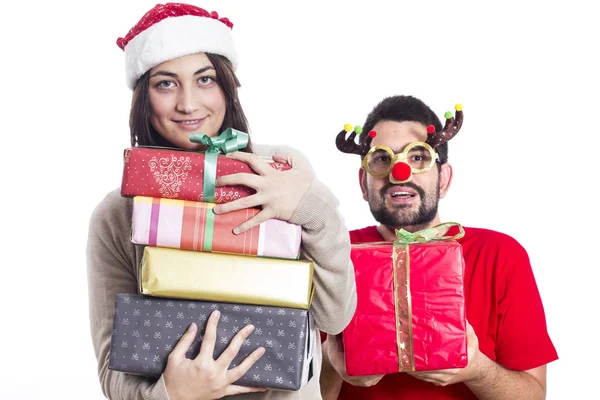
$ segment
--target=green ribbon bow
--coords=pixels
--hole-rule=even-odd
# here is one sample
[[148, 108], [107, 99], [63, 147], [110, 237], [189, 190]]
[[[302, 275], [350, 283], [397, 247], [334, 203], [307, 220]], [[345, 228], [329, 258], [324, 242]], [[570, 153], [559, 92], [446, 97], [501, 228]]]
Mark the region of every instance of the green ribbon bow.
[[[453, 222], [448, 222], [412, 233], [402, 229], [395, 229], [396, 237], [397, 237], [396, 242], [405, 244], [414, 243], [424, 243], [432, 241], [446, 240], [459, 239], [463, 237], [465, 232], [461, 224]], [[459, 229], [459, 233], [452, 236], [441, 235], [440, 232], [443, 228], [449, 228], [456, 225]]]
[[198, 143], [208, 147], [205, 153], [204, 168], [203, 191], [203, 201], [209, 203], [214, 203], [215, 197], [216, 167], [218, 154], [221, 153], [225, 154], [240, 150], [246, 147], [250, 138], [247, 133], [236, 130], [232, 128], [228, 128], [216, 137], [210, 137], [202, 133], [195, 133], [191, 134], [189, 140], [194, 143]]

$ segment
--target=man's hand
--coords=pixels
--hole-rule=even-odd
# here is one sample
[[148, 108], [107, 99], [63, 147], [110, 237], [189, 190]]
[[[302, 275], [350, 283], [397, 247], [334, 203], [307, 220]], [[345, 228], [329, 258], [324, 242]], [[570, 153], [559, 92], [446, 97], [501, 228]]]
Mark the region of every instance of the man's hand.
[[341, 342], [340, 335], [331, 335], [327, 334], [327, 339], [323, 344], [323, 352], [327, 352], [327, 356], [331, 364], [336, 371], [342, 378], [343, 380], [352, 385], [357, 386], [368, 387], [376, 385], [385, 375], [352, 376], [346, 374], [344, 358], [344, 351]]
[[478, 339], [471, 325], [467, 321], [468, 365], [464, 368], [450, 369], [421, 372], [407, 372], [411, 375], [421, 380], [429, 382], [439, 386], [444, 386], [456, 383], [469, 381], [475, 378], [481, 373], [482, 365], [482, 359], [485, 358], [479, 350]]

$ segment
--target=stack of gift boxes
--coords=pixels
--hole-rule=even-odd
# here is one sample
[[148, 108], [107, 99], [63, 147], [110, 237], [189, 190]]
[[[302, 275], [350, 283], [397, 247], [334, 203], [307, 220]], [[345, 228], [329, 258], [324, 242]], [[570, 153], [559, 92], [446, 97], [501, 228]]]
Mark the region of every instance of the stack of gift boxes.
[[[306, 384], [311, 374], [312, 351], [315, 345], [315, 330], [309, 310], [313, 292], [313, 261], [299, 259], [301, 227], [279, 220], [269, 220], [239, 235], [233, 234], [233, 229], [258, 213], [260, 209], [245, 209], [217, 215], [212, 210], [215, 204], [228, 202], [252, 194], [253, 190], [244, 186], [214, 187], [216, 177], [237, 173], [254, 173], [247, 164], [219, 155], [151, 147], [134, 147], [125, 151], [121, 196], [133, 198], [133, 207], [131, 239], [134, 244], [146, 245], [138, 274], [139, 294], [116, 294], [109, 369], [156, 378], [164, 371], [169, 354], [192, 321], [198, 325], [197, 335], [187, 355], [190, 359], [198, 355], [208, 316], [216, 309], [220, 313], [214, 357], [218, 357], [239, 330], [250, 323], [256, 328], [245, 341], [232, 366], [238, 365], [246, 356], [259, 347], [265, 347], [266, 353], [236, 384], [291, 390], [297, 390]], [[284, 170], [290, 166], [270, 161], [271, 167]]]

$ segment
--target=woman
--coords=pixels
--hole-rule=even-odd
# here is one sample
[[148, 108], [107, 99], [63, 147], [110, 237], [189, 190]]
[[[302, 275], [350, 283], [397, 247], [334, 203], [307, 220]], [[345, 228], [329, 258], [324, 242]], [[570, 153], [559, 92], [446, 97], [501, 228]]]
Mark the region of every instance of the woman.
[[[155, 6], [117, 43], [125, 51], [128, 86], [133, 90], [130, 124], [132, 145], [158, 145], [194, 150], [201, 146], [188, 140], [193, 131], [215, 136], [227, 127], [248, 132], [248, 126], [237, 95], [238, 82], [234, 72], [237, 59], [230, 32], [232, 25], [227, 19], [193, 6], [182, 4], [168, 4]], [[270, 391], [233, 385], [262, 355], [263, 349], [258, 349], [236, 368], [228, 369], [242, 342], [252, 332], [253, 326], [247, 326], [236, 335], [225, 352], [215, 361], [212, 356], [218, 317], [210, 318], [200, 353], [194, 361], [184, 358], [198, 328], [193, 323], [169, 356], [165, 371], [157, 381], [110, 370], [108, 366], [115, 293], [137, 293], [137, 269], [143, 253], [143, 247], [132, 244], [130, 238], [132, 200], [120, 196], [118, 188], [106, 196], [94, 210], [90, 223], [87, 254], [91, 331], [102, 389], [107, 397], [120, 400], [139, 399], [201, 400], [254, 392], [240, 397], [246, 399], [320, 399], [318, 380], [321, 362], [321, 350], [318, 344], [313, 361], [313, 377], [307, 386], [297, 392]], [[254, 195], [215, 207], [216, 214], [249, 207], [262, 207], [262, 212], [233, 231], [240, 233], [270, 218], [277, 218], [302, 226], [302, 257], [315, 260], [315, 293], [311, 307], [317, 329], [332, 334], [338, 334], [351, 319], [356, 303], [353, 268], [350, 261], [348, 232], [337, 210], [337, 200], [325, 186], [313, 177], [308, 163], [298, 154], [276, 155], [272, 147], [249, 146], [244, 151], [232, 153], [228, 157], [248, 163], [258, 175], [238, 174], [217, 178], [217, 185], [247, 185], [257, 190]], [[278, 161], [289, 162], [290, 171], [280, 172], [270, 167], [258, 156], [271, 156]]]

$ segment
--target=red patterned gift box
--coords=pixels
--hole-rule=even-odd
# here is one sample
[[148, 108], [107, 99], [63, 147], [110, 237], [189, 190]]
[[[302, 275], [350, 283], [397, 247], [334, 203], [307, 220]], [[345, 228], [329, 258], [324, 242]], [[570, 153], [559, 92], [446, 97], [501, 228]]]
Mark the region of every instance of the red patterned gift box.
[[[465, 367], [468, 361], [467, 352], [465, 304], [463, 287], [464, 261], [459, 243], [444, 236], [437, 236], [434, 240], [423, 243], [387, 242], [357, 244], [352, 246], [351, 256], [355, 270], [358, 300], [356, 313], [343, 334], [346, 370], [348, 375], [358, 376], [409, 371], [423, 371]], [[422, 240], [417, 232], [415, 240]]]
[[[168, 148], [148, 147], [134, 147], [124, 150], [124, 166], [121, 190], [121, 196], [130, 197], [140, 196], [220, 203], [226, 203], [255, 193], [254, 189], [243, 186], [224, 186], [215, 188], [214, 201], [208, 201], [204, 199], [203, 191], [205, 167], [205, 154], [200, 152], [187, 151]], [[218, 155], [216, 161], [216, 177], [238, 173], [255, 173], [248, 165], [240, 161], [229, 159], [222, 155]], [[290, 169], [289, 164], [267, 161], [269, 165], [278, 170], [285, 170]]]

